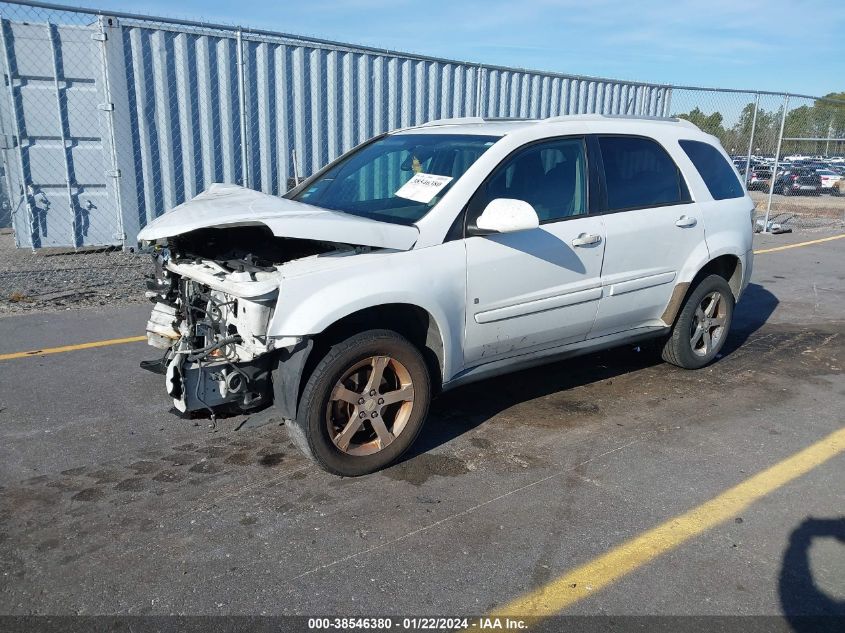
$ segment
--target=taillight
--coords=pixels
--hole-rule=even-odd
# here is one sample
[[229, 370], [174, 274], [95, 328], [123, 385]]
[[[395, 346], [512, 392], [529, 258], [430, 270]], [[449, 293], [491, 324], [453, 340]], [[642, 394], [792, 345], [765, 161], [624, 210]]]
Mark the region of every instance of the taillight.
[[794, 182], [795, 181], [798, 179], [798, 176], [796, 175], [792, 175], [791, 178]]

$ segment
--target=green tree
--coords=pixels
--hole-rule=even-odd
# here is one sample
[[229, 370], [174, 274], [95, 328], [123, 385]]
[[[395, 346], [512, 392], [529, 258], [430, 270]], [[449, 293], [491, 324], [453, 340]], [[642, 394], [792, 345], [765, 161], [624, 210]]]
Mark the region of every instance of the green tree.
[[756, 124], [754, 122], [754, 116], [755, 102], [750, 102], [743, 108], [737, 121], [730, 130], [735, 139], [735, 145], [746, 149], [751, 139], [752, 126], [754, 130], [754, 137], [752, 145], [752, 154], [774, 154], [777, 131], [775, 127], [779, 120], [776, 112], [768, 112], [762, 108], [758, 108]]
[[[810, 105], [799, 105], [788, 110], [784, 126], [784, 138], [845, 139], [845, 92], [827, 94], [823, 100], [816, 100]], [[749, 144], [754, 117], [755, 102], [750, 102], [743, 107], [733, 125], [725, 128], [723, 114], [718, 111], [707, 114], [698, 107], [693, 108], [690, 112], [672, 115], [692, 122], [703, 131], [716, 136], [729, 152], [745, 154]], [[770, 112], [761, 107], [757, 111], [757, 116], [751, 153], [773, 155], [777, 146], [783, 107]], [[845, 154], [845, 140], [822, 141], [784, 141], [781, 149], [782, 155], [793, 153], [820, 154], [828, 151], [832, 154]]]
[[[816, 100], [811, 108], [812, 128], [816, 137], [823, 138], [845, 139], [845, 92], [825, 94], [825, 100]], [[828, 150], [828, 145], [831, 154], [835, 153], [842, 154], [845, 150], [845, 142], [839, 141], [833, 141], [829, 144], [825, 141], [816, 142], [814, 153], [822, 153]]]
[[693, 123], [703, 131], [716, 136], [721, 140], [724, 135], [725, 131], [722, 124], [724, 118], [722, 114], [717, 111], [708, 115], [696, 107], [688, 113], [684, 114], [679, 114], [673, 115], [679, 118], [685, 119]]

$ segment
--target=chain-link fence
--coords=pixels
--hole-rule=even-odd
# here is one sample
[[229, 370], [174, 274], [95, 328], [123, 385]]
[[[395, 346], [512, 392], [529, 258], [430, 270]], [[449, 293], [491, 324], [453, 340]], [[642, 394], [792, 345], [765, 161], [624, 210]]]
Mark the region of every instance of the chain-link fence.
[[[582, 113], [682, 116], [719, 137], [746, 181], [763, 218], [771, 200], [771, 219], [783, 226], [810, 226], [842, 222], [845, 198], [835, 198], [841, 163], [833, 158], [845, 154], [845, 102], [763, 93], [709, 90], [584, 77], [454, 61], [242, 28], [22, 2], [0, 2], [0, 65], [6, 81], [0, 99], [1, 167], [0, 201], [0, 313], [53, 305], [142, 300], [146, 258], [136, 256], [137, 232], [151, 220], [216, 182], [233, 182], [278, 195], [344, 151], [380, 132], [437, 119], [466, 116], [533, 118]], [[818, 190], [803, 189], [807, 170], [825, 176]]]
[[797, 95], [673, 87], [671, 114], [692, 121], [703, 130], [716, 136], [731, 156], [757, 207], [759, 228], [777, 231], [797, 227], [842, 226], [845, 222], [845, 93], [819, 98]]

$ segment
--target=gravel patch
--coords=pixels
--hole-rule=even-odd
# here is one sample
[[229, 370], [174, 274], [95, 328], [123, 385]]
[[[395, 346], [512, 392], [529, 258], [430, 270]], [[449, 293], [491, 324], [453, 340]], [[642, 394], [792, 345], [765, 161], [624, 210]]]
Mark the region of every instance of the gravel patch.
[[[772, 205], [769, 220], [777, 222], [786, 227], [799, 228], [845, 228], [845, 197], [835, 197], [828, 194], [817, 196], [784, 196], [777, 194], [772, 197]], [[752, 191], [751, 196], [755, 203], [756, 215], [758, 219], [764, 218], [768, 199], [768, 192]]]
[[81, 307], [110, 306], [147, 302], [144, 296], [144, 275], [152, 271], [149, 256], [123, 252], [118, 249], [93, 249], [76, 251], [64, 249], [41, 249], [35, 252], [15, 247], [13, 234], [6, 228], [0, 231], [0, 316], [38, 312], [51, 312]]

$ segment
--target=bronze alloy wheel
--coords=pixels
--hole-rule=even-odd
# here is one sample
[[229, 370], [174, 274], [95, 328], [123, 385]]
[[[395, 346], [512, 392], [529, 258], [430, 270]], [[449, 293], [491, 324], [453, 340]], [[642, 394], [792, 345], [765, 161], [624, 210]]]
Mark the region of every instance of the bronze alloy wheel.
[[691, 324], [690, 344], [693, 352], [699, 356], [708, 356], [713, 349], [717, 347], [724, 333], [727, 318], [725, 303], [721, 293], [717, 290], [706, 295], [699, 304], [695, 311]]
[[662, 352], [663, 360], [686, 369], [698, 369], [715, 360], [729, 335], [734, 309], [734, 297], [733, 292], [726, 279], [720, 275], [711, 274], [698, 281], [685, 300], [672, 328], [671, 334], [665, 341]]
[[372, 455], [387, 447], [401, 434], [411, 416], [414, 405], [414, 385], [409, 371], [400, 361], [388, 356], [371, 356], [351, 366], [334, 385], [326, 409], [326, 422], [331, 440], [340, 452], [356, 456]]

